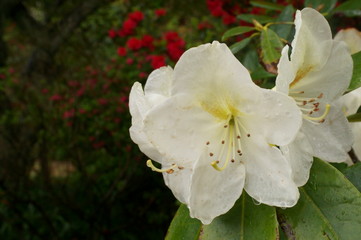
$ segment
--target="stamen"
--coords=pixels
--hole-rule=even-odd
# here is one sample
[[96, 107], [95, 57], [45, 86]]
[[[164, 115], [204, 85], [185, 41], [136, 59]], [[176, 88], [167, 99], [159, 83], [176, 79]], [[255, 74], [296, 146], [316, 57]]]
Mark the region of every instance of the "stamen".
[[[231, 142], [233, 146], [233, 144], [232, 139], [233, 141], [233, 127], [231, 124], [229, 132], [229, 137], [228, 141], [229, 141], [228, 145], [228, 149], [224, 165], [221, 167], [218, 166], [219, 161], [215, 161], [211, 162], [211, 164], [215, 169], [219, 171], [223, 171], [227, 166], [229, 161], [230, 155], [231, 150], [234, 150], [231, 147]], [[225, 141], [223, 139], [222, 143], [223, 145]], [[219, 156], [221, 157], [224, 155], [222, 154]]]
[[324, 113], [321, 116], [317, 117], [312, 117], [307, 115], [303, 115], [304, 118], [309, 120], [316, 121], [324, 122], [325, 118], [328, 114], [330, 110], [330, 104], [326, 104]]
[[151, 160], [149, 160], [151, 159], [147, 160], [146, 165], [154, 171], [156, 172], [163, 173], [163, 172], [172, 173], [174, 172], [174, 168], [178, 167], [179, 169], [183, 169], [183, 167], [179, 167], [175, 164], [174, 163], [171, 167], [164, 169], [162, 169], [155, 167]]

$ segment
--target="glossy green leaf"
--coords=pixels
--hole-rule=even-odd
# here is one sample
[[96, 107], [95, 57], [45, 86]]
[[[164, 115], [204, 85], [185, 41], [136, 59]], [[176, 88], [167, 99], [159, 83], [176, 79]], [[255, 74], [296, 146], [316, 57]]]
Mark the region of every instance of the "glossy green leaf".
[[352, 182], [355, 187], [361, 192], [361, 162], [359, 162], [347, 168], [343, 171], [344, 174], [350, 182]]
[[254, 6], [263, 8], [271, 10], [276, 10], [281, 11], [283, 10], [285, 6], [270, 2], [262, 1], [250, 1], [250, 4]]
[[317, 10], [322, 13], [327, 13], [331, 11], [335, 6], [337, 2], [337, 0], [305, 0], [305, 4], [304, 2], [305, 7], [311, 7]]
[[251, 39], [251, 37], [244, 39], [234, 44], [229, 47], [233, 54], [235, 54], [244, 48], [250, 43]]
[[278, 225], [275, 208], [261, 204], [257, 204], [244, 192], [231, 210], [225, 214], [214, 219], [210, 225], [202, 225], [199, 221], [189, 217], [189, 212], [186, 206], [182, 205], [177, 212], [169, 228], [166, 240], [193, 240], [197, 239], [208, 240], [255, 240], [253, 239], [272, 240], [277, 239], [278, 233]]
[[348, 121], [351, 122], [361, 122], [361, 113], [357, 113], [352, 115], [351, 115], [347, 117]]
[[[293, 37], [293, 33], [291, 36], [291, 34], [294, 28], [294, 25], [292, 24], [275, 24], [270, 27], [279, 37], [288, 40], [286, 41], [291, 41]], [[276, 22], [293, 22], [294, 18], [295, 10], [293, 6], [291, 5], [287, 5], [289, 6], [285, 7], [276, 20]]]
[[253, 20], [255, 20], [262, 24], [274, 21], [274, 18], [268, 16], [262, 15], [246, 14], [242, 14], [237, 16], [238, 19], [251, 23], [253, 23]]
[[238, 35], [255, 30], [255, 28], [253, 27], [241, 26], [240, 26], [230, 29], [224, 33], [222, 37], [222, 41], [223, 41], [229, 38], [230, 37]]
[[361, 87], [361, 51], [352, 55], [353, 63], [353, 72], [352, 77], [348, 90], [353, 90], [359, 87]]
[[263, 67], [261, 67], [255, 70], [256, 71], [251, 72], [251, 77], [253, 80], [257, 80], [261, 79], [270, 78], [276, 77], [276, 74], [268, 73], [270, 72], [265, 71]]
[[228, 213], [217, 218], [209, 225], [203, 226], [201, 237], [202, 240], [247, 240], [260, 239], [265, 240], [270, 239], [277, 239], [278, 233], [278, 224], [277, 222], [275, 208], [263, 204], [257, 205], [254, 202], [244, 191], [241, 197], [235, 205]]
[[187, 207], [187, 206], [182, 204], [179, 208], [174, 217], [171, 223], [166, 236], [164, 240], [195, 240], [199, 238], [200, 231], [202, 225], [200, 221], [189, 216], [189, 211]]
[[333, 12], [341, 12], [347, 16], [350, 17], [357, 16], [361, 16], [361, 1], [359, 0], [350, 0], [343, 3], [334, 9]]
[[361, 194], [353, 184], [345, 178], [343, 174], [329, 164], [318, 159], [315, 159], [311, 170], [309, 182], [304, 187], [300, 188], [300, 198], [296, 206], [292, 208], [283, 210], [279, 208], [277, 211], [280, 224], [288, 239], [327, 239], [350, 240], [360, 239], [361, 233]]
[[264, 64], [271, 64], [276, 63], [278, 62], [281, 55], [281, 51], [283, 47], [283, 45], [280, 39], [276, 33], [272, 30], [268, 28], [261, 31], [261, 38], [260, 36], [261, 44], [261, 58]]

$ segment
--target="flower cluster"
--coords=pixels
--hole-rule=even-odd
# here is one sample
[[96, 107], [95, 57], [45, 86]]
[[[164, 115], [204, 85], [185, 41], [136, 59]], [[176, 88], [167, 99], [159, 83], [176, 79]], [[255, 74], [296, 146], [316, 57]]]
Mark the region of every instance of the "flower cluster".
[[[349, 85], [353, 66], [351, 55], [345, 43], [332, 39], [331, 30], [325, 18], [314, 9], [306, 8], [301, 11], [297, 11], [295, 19], [295, 34], [290, 55], [288, 46], [284, 47], [278, 66], [278, 74], [275, 88], [271, 90], [261, 88], [254, 84], [247, 69], [237, 60], [226, 45], [215, 41], [211, 44], [206, 44], [187, 50], [180, 58], [174, 68], [168, 67], [159, 68], [151, 73], [144, 88], [137, 81], [132, 87], [129, 99], [129, 106], [132, 117], [131, 138], [150, 159], [146, 163], [153, 171], [162, 172], [166, 185], [170, 188], [177, 199], [188, 206], [191, 216], [200, 219], [204, 224], [208, 224], [216, 217], [228, 211], [240, 196], [244, 189], [254, 200], [268, 205], [282, 207], [293, 207], [299, 198], [298, 188], [307, 182], [314, 155], [328, 162], [339, 162], [346, 161], [353, 142], [352, 133], [341, 103], [341, 97]], [[221, 1], [214, 0], [206, 2], [214, 15], [223, 16]], [[152, 160], [159, 163], [161, 167], [154, 166]]]
[[140, 11], [135, 11], [129, 14], [122, 24], [122, 27], [118, 30], [113, 28], [108, 31], [108, 36], [112, 39], [114, 43], [118, 45], [117, 50], [117, 55], [122, 59], [126, 59], [126, 64], [136, 66], [136, 71], [141, 72], [140, 76], [149, 69], [145, 66], [149, 66], [154, 69], [164, 66], [172, 62], [176, 62], [185, 51], [185, 42], [181, 36], [177, 32], [171, 31], [166, 31], [160, 35], [155, 32], [151, 33], [145, 33], [141, 22], [147, 22], [147, 24], [156, 23], [163, 20], [162, 19], [166, 16], [167, 12], [165, 8], [161, 8], [153, 11], [152, 13], [146, 14]]

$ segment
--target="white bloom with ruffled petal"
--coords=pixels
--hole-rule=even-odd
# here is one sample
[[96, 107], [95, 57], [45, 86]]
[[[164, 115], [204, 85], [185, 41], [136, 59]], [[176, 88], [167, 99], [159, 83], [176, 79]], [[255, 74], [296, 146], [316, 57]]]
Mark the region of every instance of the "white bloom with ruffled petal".
[[292, 166], [294, 178], [299, 187], [308, 181], [310, 167], [314, 156], [329, 162], [339, 162], [346, 161], [352, 144], [352, 136], [348, 122], [342, 111], [341, 105], [337, 101], [348, 87], [351, 79], [353, 65], [351, 56], [345, 44], [332, 39], [331, 31], [328, 23], [324, 17], [314, 9], [306, 8], [301, 11], [297, 11], [295, 21], [296, 32], [292, 45], [292, 51], [289, 59], [289, 47], [285, 45], [278, 67], [278, 75], [276, 81], [276, 90], [287, 94], [293, 98], [303, 113], [303, 122], [300, 132], [292, 143], [282, 149]]
[[[358, 88], [346, 94], [341, 97], [341, 101], [344, 108], [345, 115], [348, 116], [356, 113], [357, 111], [361, 106], [361, 87]], [[352, 122], [350, 124], [354, 138], [353, 150], [359, 160], [361, 160], [361, 122]]]
[[338, 41], [344, 41], [347, 45], [351, 54], [357, 53], [357, 52], [361, 51], [361, 32], [354, 28], [346, 28], [348, 29], [343, 29], [341, 30], [336, 34], [334, 39]]
[[247, 70], [234, 56], [225, 44], [215, 42], [190, 49], [184, 53], [174, 68], [161, 68], [151, 74], [143, 92], [139, 83], [135, 83], [130, 94], [130, 109], [132, 117], [131, 137], [148, 157], [162, 165], [162, 169], [157, 169], [149, 159], [148, 164], [153, 170], [162, 172], [167, 185], [178, 199], [189, 207], [191, 216], [200, 219], [204, 224], [208, 224], [216, 217], [228, 211], [242, 193], [243, 189], [258, 202], [281, 207], [290, 207], [296, 204], [299, 197], [298, 189], [292, 178], [291, 167], [277, 146], [283, 146], [292, 141], [300, 127], [302, 120], [301, 113], [293, 100], [284, 94], [260, 88], [253, 83]]

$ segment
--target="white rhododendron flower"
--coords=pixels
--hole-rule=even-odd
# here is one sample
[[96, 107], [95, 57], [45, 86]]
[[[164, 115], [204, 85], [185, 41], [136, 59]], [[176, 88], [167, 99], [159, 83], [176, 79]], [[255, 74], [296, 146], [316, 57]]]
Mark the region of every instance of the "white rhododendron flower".
[[295, 22], [296, 31], [292, 46], [292, 52], [289, 59], [289, 46], [284, 47], [278, 67], [278, 75], [276, 81], [276, 90], [287, 94], [293, 98], [303, 113], [303, 123], [299, 133], [294, 141], [286, 147], [280, 147], [292, 165], [294, 179], [299, 187], [307, 182], [311, 165], [314, 156], [329, 162], [342, 162], [348, 159], [348, 152], [351, 148], [353, 138], [349, 125], [340, 105], [337, 101], [349, 85], [352, 74], [353, 62], [345, 43], [333, 40], [329, 25], [324, 17], [314, 9], [306, 8], [301, 11], [297, 11]]
[[291, 167], [277, 146], [283, 146], [293, 140], [302, 123], [302, 115], [293, 100], [284, 94], [260, 88], [252, 82], [248, 71], [234, 56], [225, 44], [215, 42], [190, 49], [183, 54], [173, 70], [169, 67], [156, 70], [150, 75], [143, 91], [139, 83], [135, 83], [131, 91], [129, 105], [132, 117], [131, 137], [148, 157], [162, 165], [161, 169], [154, 166], [150, 159], [146, 164], [154, 170], [163, 173], [165, 182], [177, 199], [189, 207], [191, 216], [200, 219], [204, 224], [208, 224], [216, 217], [228, 211], [242, 193], [243, 189], [258, 202], [281, 207], [290, 207], [296, 204], [299, 197], [298, 189], [292, 178]]
[[[348, 116], [356, 113], [358, 109], [361, 105], [361, 87], [358, 88], [342, 96], [341, 99], [342, 103], [344, 107], [345, 114]], [[355, 154], [360, 161], [361, 159], [361, 122], [354, 122], [350, 123], [352, 131], [354, 136], [354, 140], [353, 149]]]
[[336, 34], [334, 39], [338, 41], [344, 41], [347, 45], [349, 49], [351, 54], [357, 53], [357, 52], [361, 51], [361, 32], [354, 28], [346, 28], [348, 29], [343, 29], [341, 30]]

